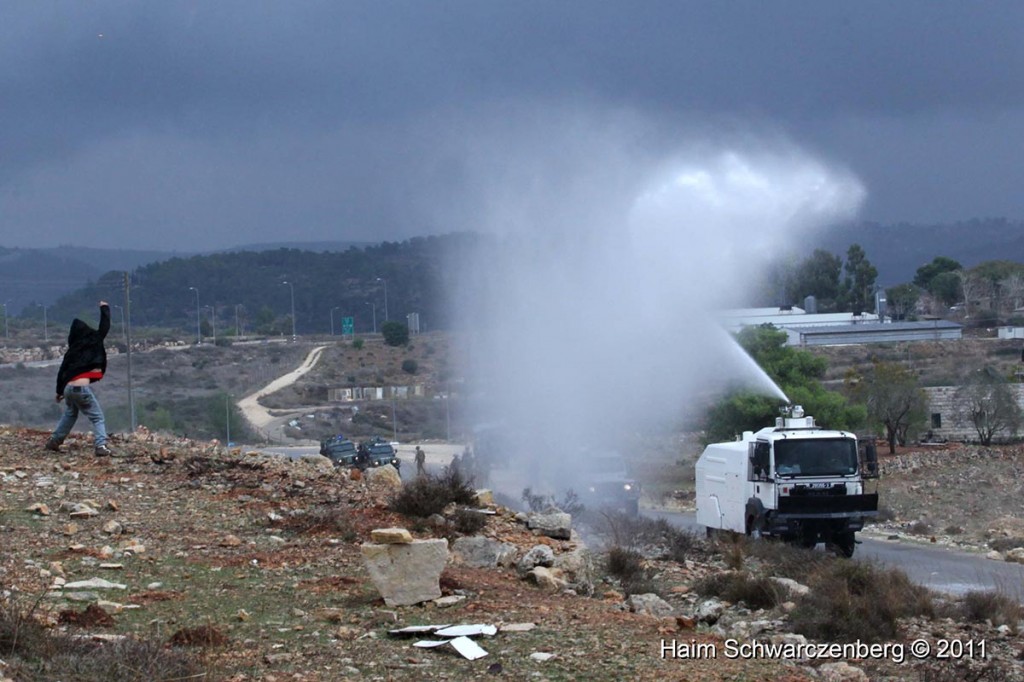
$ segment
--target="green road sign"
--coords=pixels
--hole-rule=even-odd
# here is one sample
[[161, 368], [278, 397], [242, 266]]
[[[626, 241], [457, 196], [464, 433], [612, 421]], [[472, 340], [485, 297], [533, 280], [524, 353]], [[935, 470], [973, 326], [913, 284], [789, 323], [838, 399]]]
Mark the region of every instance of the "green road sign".
[[343, 335], [354, 335], [354, 317], [342, 317], [342, 327]]

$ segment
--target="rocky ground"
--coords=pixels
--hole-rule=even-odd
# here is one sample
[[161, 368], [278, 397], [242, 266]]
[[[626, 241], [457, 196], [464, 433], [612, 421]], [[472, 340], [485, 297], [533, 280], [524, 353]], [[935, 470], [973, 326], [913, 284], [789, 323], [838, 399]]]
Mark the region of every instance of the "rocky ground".
[[[772, 602], [753, 609], [742, 600], [708, 596], [708, 577], [766, 574], [782, 577], [782, 571], [743, 545], [712, 546], [701, 540], [651, 536], [610, 515], [589, 534], [642, 557], [639, 572], [649, 591], [610, 575], [600, 546], [583, 547], [576, 532], [568, 539], [555, 539], [529, 529], [522, 515], [499, 506], [475, 535], [514, 547], [507, 562], [477, 569], [454, 553], [438, 582], [443, 599], [410, 606], [387, 606], [370, 580], [359, 549], [375, 528], [405, 527], [417, 538], [445, 537], [457, 543], [461, 534], [441, 522], [407, 517], [388, 510], [396, 481], [383, 475], [370, 480], [334, 468], [320, 458], [293, 461], [222, 449], [218, 444], [156, 436], [143, 431], [112, 443], [121, 458], [95, 458], [84, 436], [72, 436], [61, 455], [42, 450], [46, 433], [0, 427], [0, 584], [3, 621], [28, 603], [50, 632], [112, 647], [125, 637], [158, 642], [162, 651], [181, 649], [200, 660], [205, 679], [232, 680], [445, 679], [630, 680], [893, 680], [1024, 679], [1018, 623], [965, 617], [950, 603], [927, 616], [903, 617], [891, 643], [906, 645], [914, 639], [987, 642], [984, 659], [978, 651], [968, 663], [932, 656], [922, 661], [872, 658], [852, 651], [820, 658], [793, 656], [794, 648], [819, 641], [791, 631], [794, 618], [809, 607], [803, 592], [814, 592], [814, 575], [798, 576], [801, 582], [774, 581]], [[407, 625], [493, 623], [498, 634], [477, 641], [489, 654], [471, 662], [448, 648], [420, 649], [388, 632]], [[48, 680], [44, 659], [19, 656], [19, 641], [0, 626], [0, 679]], [[729, 657], [728, 641], [791, 647], [778, 655]], [[542, 580], [522, 562], [551, 550], [550, 580]], [[63, 673], [63, 680], [90, 679]]]

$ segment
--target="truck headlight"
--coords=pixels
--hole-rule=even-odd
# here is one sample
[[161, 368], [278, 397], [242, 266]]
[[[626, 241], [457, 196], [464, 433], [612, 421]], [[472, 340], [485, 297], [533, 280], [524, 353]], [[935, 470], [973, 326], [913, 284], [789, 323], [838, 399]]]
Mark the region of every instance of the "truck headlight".
[[628, 483], [625, 483], [623, 487], [625, 491], [631, 491], [632, 489], [632, 485]]

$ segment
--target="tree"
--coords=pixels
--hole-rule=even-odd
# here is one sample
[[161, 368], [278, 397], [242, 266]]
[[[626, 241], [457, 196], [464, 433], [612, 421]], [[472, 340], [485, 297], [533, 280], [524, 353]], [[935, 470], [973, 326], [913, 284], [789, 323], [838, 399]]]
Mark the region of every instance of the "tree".
[[832, 310], [840, 293], [840, 278], [842, 267], [841, 258], [822, 249], [817, 249], [797, 267], [786, 287], [788, 301], [798, 303], [808, 295], [814, 295], [821, 310]]
[[912, 283], [934, 295], [933, 283], [937, 277], [944, 274], [953, 273], [963, 268], [958, 261], [941, 256], [934, 258], [932, 262], [918, 268]]
[[886, 290], [886, 297], [888, 305], [892, 313], [893, 319], [897, 319], [904, 320], [913, 315], [920, 297], [920, 291], [916, 285], [907, 283], [895, 286]]
[[1020, 428], [1024, 415], [1005, 377], [991, 366], [986, 366], [970, 375], [955, 393], [959, 416], [972, 424], [982, 445], [989, 446], [997, 434], [1015, 435]]
[[[820, 382], [827, 369], [827, 361], [806, 351], [787, 346], [787, 333], [768, 324], [758, 327], [746, 327], [737, 336], [737, 340], [744, 349], [782, 390], [791, 402], [803, 405], [807, 414], [814, 415], [819, 422], [838, 429], [852, 429], [864, 422], [865, 412], [861, 407], [849, 404], [843, 395], [824, 389]], [[729, 440], [737, 434], [749, 430], [757, 430], [774, 423], [774, 418], [778, 415], [779, 399], [744, 390], [732, 394], [721, 400], [709, 409], [704, 420], [706, 442]]]
[[927, 400], [914, 373], [896, 363], [876, 362], [866, 375], [858, 377], [848, 377], [847, 381], [856, 396], [864, 402], [869, 420], [885, 428], [890, 454], [895, 454], [897, 443], [905, 446], [909, 430], [924, 422], [927, 412]]
[[872, 298], [877, 274], [877, 270], [868, 260], [865, 252], [859, 244], [853, 244], [848, 249], [844, 268], [846, 273], [843, 286], [842, 297], [848, 310], [856, 314], [861, 314], [874, 308]]
[[929, 293], [947, 308], [962, 300], [961, 295], [961, 281], [957, 271], [938, 273], [930, 282]]
[[409, 339], [409, 331], [406, 325], [396, 321], [388, 321], [383, 323], [381, 330], [382, 335], [386, 344], [390, 346], [402, 346], [408, 343]]

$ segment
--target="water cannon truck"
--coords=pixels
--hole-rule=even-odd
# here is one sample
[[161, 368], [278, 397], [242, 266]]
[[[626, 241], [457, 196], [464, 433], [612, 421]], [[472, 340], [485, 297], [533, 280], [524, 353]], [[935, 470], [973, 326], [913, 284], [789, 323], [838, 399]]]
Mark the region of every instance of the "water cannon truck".
[[877, 453], [872, 443], [860, 450], [854, 433], [821, 428], [797, 405], [785, 408], [773, 427], [767, 427], [755, 433], [747, 431], [736, 441], [708, 445], [696, 463], [696, 522], [706, 527], [709, 535], [717, 531], [730, 531], [747, 535], [775, 537], [810, 548], [821, 542], [844, 557], [852, 557], [856, 544], [855, 533], [862, 529], [866, 519], [878, 514], [878, 493], [865, 490], [865, 480], [878, 478]]

